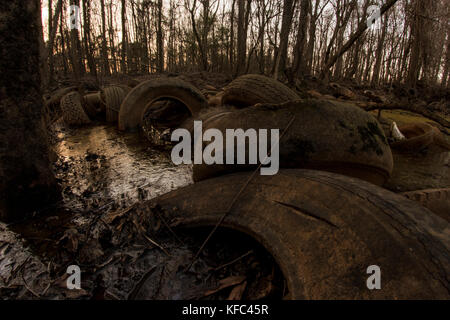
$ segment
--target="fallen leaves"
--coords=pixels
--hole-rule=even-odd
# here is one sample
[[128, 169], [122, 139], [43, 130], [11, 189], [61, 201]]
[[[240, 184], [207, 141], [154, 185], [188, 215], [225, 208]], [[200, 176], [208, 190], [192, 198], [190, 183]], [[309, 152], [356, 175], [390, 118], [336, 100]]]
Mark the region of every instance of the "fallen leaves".
[[244, 282], [234, 287], [231, 292], [227, 300], [241, 300], [243, 296], [243, 294], [245, 290], [247, 285], [247, 281], [244, 281]]

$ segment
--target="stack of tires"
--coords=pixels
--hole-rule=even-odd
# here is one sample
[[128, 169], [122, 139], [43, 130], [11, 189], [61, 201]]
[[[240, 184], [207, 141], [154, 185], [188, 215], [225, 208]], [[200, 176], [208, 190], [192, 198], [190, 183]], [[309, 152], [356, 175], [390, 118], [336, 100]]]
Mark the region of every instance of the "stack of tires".
[[[279, 129], [280, 136], [286, 131], [279, 142], [280, 158], [280, 168], [305, 168], [322, 170], [359, 178], [381, 186], [389, 177], [393, 168], [393, 159], [387, 140], [377, 120], [365, 111], [344, 102], [334, 102], [329, 100], [313, 99], [300, 100], [295, 92], [277, 80], [259, 75], [245, 75], [231, 82], [224, 90], [222, 100], [223, 108], [206, 114], [202, 118], [204, 131], [213, 128], [220, 130], [225, 138], [227, 129], [256, 129]], [[240, 165], [222, 164], [218, 165], [196, 164], [194, 168], [194, 182], [233, 172], [254, 170], [257, 165]], [[248, 146], [246, 144], [246, 159], [248, 159]], [[224, 156], [228, 150], [222, 150]], [[268, 140], [267, 147], [272, 144]], [[292, 124], [287, 127], [292, 119]]]
[[62, 117], [65, 123], [71, 126], [79, 126], [87, 124], [101, 115], [106, 115], [107, 122], [113, 122], [117, 123], [121, 104], [125, 97], [131, 89], [129, 87], [121, 85], [103, 87], [100, 91], [93, 92], [89, 92], [83, 95], [81, 94], [73, 88], [60, 99], [60, 106]]
[[[280, 172], [272, 176], [252, 175], [257, 165], [215, 165], [194, 164], [194, 180], [199, 182], [158, 197], [143, 205], [163, 211], [166, 223], [173, 227], [220, 226], [249, 234], [265, 247], [279, 265], [286, 281], [286, 299], [450, 299], [448, 275], [450, 271], [450, 228], [447, 222], [419, 204], [380, 187], [390, 176], [393, 166], [392, 154], [384, 133], [376, 119], [366, 112], [351, 104], [320, 99], [299, 100], [295, 93], [276, 80], [254, 75], [248, 75], [237, 79], [224, 88], [221, 108], [207, 111], [196, 118], [203, 121], [203, 130], [216, 128], [226, 137], [225, 129], [280, 129]], [[249, 151], [246, 145], [245, 155], [248, 160]], [[192, 122], [186, 127], [194, 128]]]

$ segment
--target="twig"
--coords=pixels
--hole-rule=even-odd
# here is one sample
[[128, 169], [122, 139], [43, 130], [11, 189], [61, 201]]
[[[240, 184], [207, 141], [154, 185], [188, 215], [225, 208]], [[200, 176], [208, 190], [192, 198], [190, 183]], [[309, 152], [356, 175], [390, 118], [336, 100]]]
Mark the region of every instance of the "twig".
[[169, 256], [171, 255], [160, 245], [156, 242], [150, 238], [145, 234], [142, 235], [151, 243], [160, 249], [166, 254]]
[[[235, 203], [241, 194], [245, 189], [251, 181], [263, 164], [271, 154], [272, 148], [269, 153], [253, 172], [238, 192], [234, 197], [227, 209], [216, 225], [214, 227], [205, 240], [189, 265], [185, 270], [185, 272], [189, 271], [193, 264], [201, 253], [211, 237], [222, 223], [226, 217], [233, 207]], [[295, 120], [295, 116], [293, 116], [283, 132], [277, 144], [279, 143], [287, 131]]]
[[45, 296], [47, 292], [51, 286], [54, 282], [55, 281], [51, 281], [44, 290], [41, 294], [41, 296]]
[[231, 265], [244, 258], [253, 253], [253, 250], [251, 250], [246, 253], [231, 261], [227, 263], [215, 268], [214, 271], [217, 271], [221, 269]]
[[24, 277], [23, 272], [21, 272], [21, 277], [24, 284], [25, 288], [38, 298], [41, 298], [41, 296], [30, 288], [27, 283]]
[[179, 243], [182, 244], [184, 243], [176, 234], [159, 212], [160, 211], [156, 210], [155, 211], [158, 215], [158, 216], [163, 223], [172, 234]]
[[145, 273], [139, 281], [134, 287], [130, 293], [127, 298], [127, 300], [134, 300], [145, 282], [150, 276], [154, 271], [156, 268], [156, 266], [153, 266], [150, 270]]
[[28, 262], [31, 258], [32, 257], [31, 254], [19, 265], [19, 267], [14, 270], [12, 270], [11, 275], [12, 276], [8, 278], [8, 282], [9, 282], [9, 278], [14, 278], [16, 276], [17, 272], [21, 272], [21, 271], [25, 264], [29, 263]]

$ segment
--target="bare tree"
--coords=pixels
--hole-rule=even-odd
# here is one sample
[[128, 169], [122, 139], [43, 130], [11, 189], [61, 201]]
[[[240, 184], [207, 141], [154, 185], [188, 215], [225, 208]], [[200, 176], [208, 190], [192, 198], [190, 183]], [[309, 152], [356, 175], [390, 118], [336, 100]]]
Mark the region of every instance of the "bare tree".
[[[325, 64], [322, 70], [321, 77], [324, 78], [328, 78], [330, 68], [335, 64], [338, 59], [346, 52], [367, 29], [368, 27], [366, 19], [363, 19], [359, 24], [357, 31], [350, 36], [350, 37], [335, 54], [327, 59]], [[380, 11], [380, 15], [382, 15], [394, 5], [398, 0], [389, 0], [381, 7]]]
[[237, 58], [235, 72], [234, 71], [235, 76], [239, 75], [245, 72], [246, 59], [247, 43], [247, 38], [249, 18], [250, 13], [251, 9], [251, 0], [238, 0], [238, 19], [237, 52]]
[[91, 6], [89, 0], [82, 0], [83, 10], [83, 17], [84, 29], [83, 27], [84, 35], [83, 39], [84, 41], [84, 49], [88, 64], [90, 73], [96, 77], [97, 77], [97, 68], [96, 63], [94, 57], [94, 53], [93, 42], [91, 38]]
[[106, 23], [105, 4], [105, 0], [100, 0], [101, 8], [101, 20], [102, 24], [101, 33], [102, 33], [101, 38], [101, 44], [102, 66], [102, 73], [107, 76], [110, 75], [110, 70], [108, 54], [107, 42], [106, 31]]
[[[70, 50], [71, 54], [70, 54], [73, 71], [76, 79], [79, 80], [83, 74], [84, 76], [85, 70], [84, 65], [82, 57], [82, 51], [79, 32], [78, 28], [73, 28], [70, 32]], [[70, 0], [70, 4], [80, 7], [80, 0]]]
[[126, 28], [127, 22], [127, 15], [126, 4], [126, 0], [122, 0], [121, 3], [121, 23], [122, 28], [121, 30], [122, 34], [122, 38], [121, 59], [121, 69], [122, 73], [127, 73], [127, 55], [128, 45], [127, 26]]
[[[311, 0], [301, 0], [300, 5], [299, 26], [298, 30], [296, 43], [294, 51], [293, 75], [299, 77], [306, 73], [306, 68], [307, 62], [312, 60], [313, 49], [312, 44], [314, 43], [313, 34], [315, 35], [315, 30], [312, 30], [310, 34], [310, 40], [311, 48], [306, 49], [307, 40], [308, 18], [311, 14]], [[316, 1], [315, 14], [317, 15], [319, 1]], [[315, 28], [315, 24], [311, 24], [309, 28]]]
[[163, 36], [162, 17], [163, 13], [162, 12], [163, 9], [162, 4], [162, 0], [158, 0], [157, 7], [158, 7], [157, 12], [157, 22], [158, 20], [157, 29], [157, 51], [158, 61], [158, 65], [157, 69], [159, 73], [164, 71], [164, 49]]
[[[450, 10], [445, 0], [386, 0], [382, 7], [383, 21], [381, 30], [367, 32], [367, 11], [373, 0], [232, 0], [186, 0], [181, 4], [174, 0], [167, 1], [159, 0], [83, 1], [82, 42], [79, 30], [69, 30], [66, 24], [67, 14], [64, 0], [47, 0], [49, 5], [48, 38], [44, 61], [41, 65], [43, 74], [47, 72], [49, 82], [58, 74], [67, 75], [69, 70], [79, 79], [83, 76], [86, 63], [90, 72], [95, 75], [99, 67], [103, 76], [120, 73], [179, 71], [191, 71], [200, 70], [231, 73], [234, 77], [248, 72], [269, 73], [277, 78], [286, 76], [290, 82], [305, 75], [315, 75], [327, 79], [351, 78], [357, 81], [375, 84], [406, 82], [413, 87], [418, 80], [431, 84], [448, 84], [449, 71], [448, 54], [448, 21]], [[70, 0], [70, 4], [78, 5], [81, 0]], [[390, 15], [384, 13], [391, 8]], [[102, 22], [97, 28], [96, 21]]]
[[293, 0], [284, 0], [283, 11], [282, 24], [280, 36], [280, 45], [276, 56], [274, 68], [274, 76], [276, 79], [279, 78], [280, 74], [284, 74], [286, 66], [288, 42], [289, 35], [291, 28], [294, 9], [296, 2]]

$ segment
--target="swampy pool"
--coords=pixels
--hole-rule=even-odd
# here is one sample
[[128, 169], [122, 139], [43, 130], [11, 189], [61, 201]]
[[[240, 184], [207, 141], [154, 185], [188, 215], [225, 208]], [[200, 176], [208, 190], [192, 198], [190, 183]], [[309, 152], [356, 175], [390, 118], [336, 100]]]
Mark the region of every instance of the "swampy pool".
[[88, 127], [80, 128], [73, 131], [59, 131], [57, 135], [59, 142], [54, 146], [58, 156], [56, 167], [57, 176], [63, 186], [64, 206], [70, 210], [98, 209], [108, 205], [125, 207], [135, 202], [150, 199], [173, 190], [192, 183], [192, 167], [187, 165], [176, 166], [171, 162], [169, 149], [154, 149], [141, 134], [121, 132], [114, 127], [105, 125], [95, 125]]

